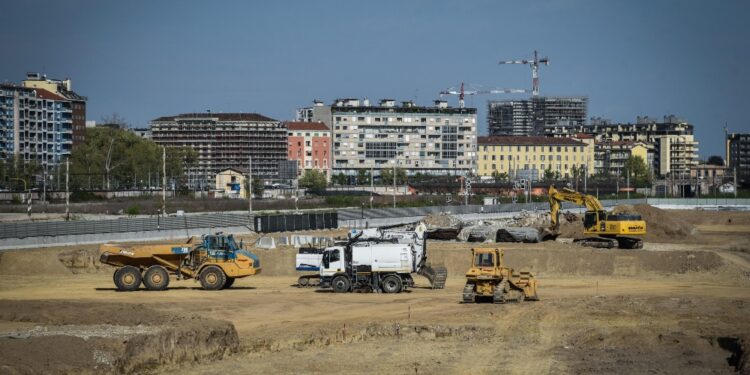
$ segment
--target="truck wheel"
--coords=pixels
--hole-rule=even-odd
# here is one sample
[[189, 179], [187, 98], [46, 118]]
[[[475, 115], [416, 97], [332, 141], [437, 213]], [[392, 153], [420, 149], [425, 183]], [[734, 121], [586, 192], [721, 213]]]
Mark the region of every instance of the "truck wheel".
[[114, 277], [114, 281], [116, 286], [118, 290], [123, 291], [133, 291], [138, 290], [142, 280], [141, 274], [139, 269], [135, 267], [131, 266], [125, 266], [120, 268], [115, 272]]
[[223, 289], [229, 288], [234, 284], [235, 278], [232, 278], [228, 277], [223, 287]]
[[167, 289], [169, 282], [169, 277], [168, 273], [164, 267], [156, 265], [152, 265], [154, 266], [149, 267], [144, 274], [143, 283], [148, 290], [159, 291]]
[[338, 276], [333, 279], [332, 284], [333, 291], [336, 293], [342, 293], [349, 292], [351, 285], [351, 284], [348, 278], [344, 276]]
[[384, 277], [381, 283], [382, 290], [386, 293], [398, 293], [402, 291], [403, 284], [401, 280], [398, 276], [392, 275]]
[[206, 290], [218, 290], [222, 288], [226, 282], [226, 276], [223, 271], [219, 267], [215, 266], [208, 266], [201, 271], [200, 276], [200, 280], [202, 288]]

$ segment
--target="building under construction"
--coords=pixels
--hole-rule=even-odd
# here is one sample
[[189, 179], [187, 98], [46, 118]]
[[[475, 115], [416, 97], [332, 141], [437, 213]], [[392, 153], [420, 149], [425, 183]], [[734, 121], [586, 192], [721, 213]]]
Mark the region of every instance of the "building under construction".
[[517, 100], [488, 101], [488, 129], [490, 135], [509, 135], [513, 136], [548, 135], [550, 127], [559, 126], [580, 126], [585, 124], [587, 117], [587, 97], [544, 97], [534, 96], [529, 99]]
[[174, 116], [166, 116], [155, 119], [150, 123], [153, 141], [160, 145], [168, 147], [189, 147], [194, 149], [198, 156], [196, 172], [208, 179], [220, 171], [232, 168], [246, 170], [251, 156], [252, 158], [252, 175], [265, 179], [273, 180], [278, 178], [280, 161], [286, 161], [287, 147], [287, 130], [283, 124], [278, 121], [256, 113], [190, 113]]

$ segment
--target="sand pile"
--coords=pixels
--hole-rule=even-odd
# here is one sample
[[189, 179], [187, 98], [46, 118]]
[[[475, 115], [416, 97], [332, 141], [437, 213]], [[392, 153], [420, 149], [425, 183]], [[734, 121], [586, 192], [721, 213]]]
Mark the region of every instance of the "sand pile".
[[19, 250], [0, 253], [0, 275], [71, 275], [71, 271], [62, 264], [56, 256], [45, 250]]
[[640, 204], [633, 207], [635, 211], [642, 216], [642, 218], [646, 223], [646, 229], [647, 233], [643, 240], [654, 242], [680, 242], [689, 240], [692, 236], [693, 225], [680, 217], [683, 215], [695, 215], [695, 213], [690, 211], [682, 212], [667, 211], [648, 205]]

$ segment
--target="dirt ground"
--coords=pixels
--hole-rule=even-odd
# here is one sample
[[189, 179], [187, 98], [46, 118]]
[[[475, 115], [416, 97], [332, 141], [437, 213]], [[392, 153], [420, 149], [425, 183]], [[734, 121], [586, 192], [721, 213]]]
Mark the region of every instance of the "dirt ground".
[[[459, 304], [470, 248], [479, 244], [432, 241], [427, 245], [430, 261], [445, 264], [450, 273], [445, 290], [430, 290], [426, 279], [417, 277], [418, 287], [401, 294], [337, 294], [294, 286], [297, 275], [293, 268], [295, 249], [257, 250], [264, 268], [261, 275], [238, 280], [232, 288], [216, 292], [200, 290], [194, 280], [172, 281], [167, 292], [114, 292], [110, 270], [90, 257], [95, 247], [56, 248], [0, 254], [0, 373], [66, 373], [95, 372], [208, 374], [287, 373], [497, 374], [567, 373], [576, 374], [622, 373], [715, 374], [750, 373], [747, 354], [750, 344], [750, 213], [673, 211], [690, 226], [691, 239], [677, 238], [673, 241], [647, 242], [641, 251], [580, 248], [565, 240], [536, 244], [482, 244], [505, 248], [507, 264], [531, 269], [539, 280], [541, 301], [503, 304]], [[34, 273], [32, 264], [42, 265]], [[185, 348], [196, 347], [194, 355]]]

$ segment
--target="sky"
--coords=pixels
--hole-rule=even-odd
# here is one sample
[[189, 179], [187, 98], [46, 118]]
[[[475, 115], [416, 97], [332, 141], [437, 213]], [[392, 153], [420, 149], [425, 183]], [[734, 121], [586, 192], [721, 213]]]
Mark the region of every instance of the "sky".
[[[441, 90], [466, 82], [480, 88], [531, 88], [531, 69], [524, 65], [497, 65], [500, 60], [530, 58], [535, 50], [550, 58], [550, 65], [541, 67], [541, 95], [555, 96], [581, 95], [589, 97], [589, 117], [599, 116], [620, 122], [634, 122], [637, 116], [677, 115], [695, 125], [701, 157], [723, 153], [723, 127], [728, 126], [730, 132], [750, 132], [746, 107], [749, 71], [750, 1], [634, 0], [459, 1], [415, 0], [363, 2], [343, 1], [168, 1], [0, 0], [0, 47], [0, 82], [21, 82], [28, 71], [42, 72], [53, 78], [72, 78], [74, 91], [88, 97], [87, 119], [97, 121], [116, 112], [134, 127], [145, 127], [155, 117], [190, 112], [256, 112], [280, 120], [293, 120], [297, 108], [311, 105], [314, 99], [357, 98], [411, 100], [430, 106]], [[468, 97], [467, 106], [478, 107], [479, 135], [486, 134], [486, 101], [527, 97], [528, 93]]]

